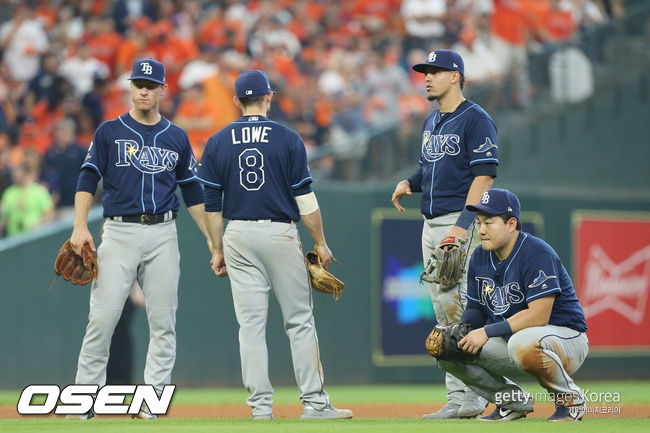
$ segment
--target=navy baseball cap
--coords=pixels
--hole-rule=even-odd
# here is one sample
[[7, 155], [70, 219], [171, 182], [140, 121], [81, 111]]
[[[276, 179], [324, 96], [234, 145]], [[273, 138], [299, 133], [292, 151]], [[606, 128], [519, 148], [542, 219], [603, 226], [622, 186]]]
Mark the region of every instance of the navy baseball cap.
[[464, 64], [460, 54], [452, 50], [444, 49], [440, 49], [434, 51], [429, 54], [425, 63], [416, 64], [412, 68], [414, 71], [422, 73], [426, 73], [427, 67], [433, 67], [441, 69], [458, 71], [462, 75], [464, 75]]
[[145, 58], [134, 61], [132, 73], [128, 80], [142, 79], [155, 82], [164, 86], [166, 73], [165, 69], [162, 63], [152, 58]]
[[506, 214], [516, 218], [519, 220], [520, 216], [520, 202], [516, 195], [509, 191], [509, 190], [497, 188], [491, 188], [482, 195], [479, 205], [467, 205], [465, 209], [475, 212], [480, 211], [492, 215]]
[[238, 76], [235, 82], [235, 87], [236, 95], [238, 99], [249, 97], [265, 95], [270, 93], [274, 93], [270, 86], [269, 78], [265, 72], [258, 70], [246, 70]]

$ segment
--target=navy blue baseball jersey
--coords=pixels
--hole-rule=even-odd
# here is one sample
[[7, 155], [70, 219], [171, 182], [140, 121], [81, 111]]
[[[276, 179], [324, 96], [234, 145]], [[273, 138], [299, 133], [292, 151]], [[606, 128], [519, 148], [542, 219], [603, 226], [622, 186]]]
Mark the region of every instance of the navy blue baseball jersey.
[[187, 135], [184, 130], [163, 117], [156, 125], [144, 125], [134, 120], [128, 112], [114, 119], [103, 123], [97, 129], [82, 168], [92, 169], [103, 178], [102, 204], [104, 209], [104, 216], [130, 215], [139, 213], [156, 214], [179, 209], [179, 201], [175, 193], [177, 185], [198, 182], [195, 174], [196, 164]]
[[468, 190], [474, 178], [479, 175], [487, 175], [496, 176], [496, 166], [498, 162], [497, 131], [493, 120], [480, 106], [469, 100], [464, 100], [454, 112], [441, 115], [440, 110], [435, 110], [427, 116], [422, 129], [422, 144], [418, 170], [409, 180], [412, 192], [422, 192], [421, 210], [423, 214], [432, 217], [460, 211], [464, 208]]
[[583, 333], [587, 330], [584, 314], [578, 300], [570, 278], [557, 254], [546, 242], [527, 233], [521, 231], [512, 252], [506, 260], [499, 262], [494, 251], [485, 251], [479, 245], [472, 255], [468, 273], [468, 281], [467, 300], [482, 310], [487, 319], [486, 324], [502, 321], [527, 308], [529, 302], [552, 294], [556, 295], [548, 324], [567, 327]]
[[[261, 116], [244, 116], [212, 136], [206, 145], [198, 171], [198, 177], [205, 185], [223, 192], [223, 216], [229, 219], [270, 219], [280, 221], [300, 221], [300, 215], [294, 196], [311, 192], [312, 178], [309, 171], [305, 146], [298, 134], [290, 128]], [[206, 207], [210, 206], [206, 198]]]

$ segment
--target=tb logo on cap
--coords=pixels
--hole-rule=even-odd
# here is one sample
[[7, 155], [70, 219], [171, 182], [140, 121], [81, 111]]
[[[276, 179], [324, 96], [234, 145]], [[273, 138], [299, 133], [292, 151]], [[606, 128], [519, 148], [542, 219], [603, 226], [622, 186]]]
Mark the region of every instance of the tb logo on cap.
[[427, 61], [428, 63], [432, 63], [435, 62], [436, 58], [436, 54], [435, 51], [429, 54]]
[[487, 191], [485, 192], [484, 192], [481, 198], [481, 203], [484, 204], [488, 204], [489, 202], [490, 197]]
[[141, 65], [141, 69], [144, 74], [150, 75], [152, 72], [152, 67], [150, 63], [144, 62]]

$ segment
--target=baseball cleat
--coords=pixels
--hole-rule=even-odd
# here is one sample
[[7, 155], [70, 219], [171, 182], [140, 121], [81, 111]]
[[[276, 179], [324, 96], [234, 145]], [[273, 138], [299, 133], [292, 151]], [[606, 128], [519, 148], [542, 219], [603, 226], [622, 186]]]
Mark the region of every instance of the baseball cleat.
[[252, 416], [252, 420], [273, 420], [274, 418], [271, 412], [266, 414], [262, 414], [254, 415]]
[[437, 412], [426, 414], [421, 417], [424, 419], [453, 419], [458, 418], [458, 414], [460, 405], [453, 403], [448, 403], [444, 406]]
[[[484, 412], [485, 407], [488, 405], [488, 401], [484, 398], [473, 393], [469, 394], [465, 390], [465, 398], [462, 403], [458, 410], [457, 414], [458, 418], [473, 418], [480, 415]], [[470, 396], [470, 398], [466, 397]]]
[[526, 414], [533, 411], [516, 411], [509, 409], [497, 406], [493, 413], [487, 416], [479, 417], [478, 420], [485, 421], [509, 421], [527, 417]]
[[547, 418], [548, 421], [555, 422], [570, 422], [581, 421], [586, 411], [586, 404], [584, 403], [582, 404], [568, 407], [556, 405], [556, 411], [551, 417]]
[[91, 408], [89, 411], [83, 414], [77, 415], [66, 415], [67, 420], [68, 419], [85, 420], [93, 419], [95, 416], [94, 412]]
[[143, 403], [140, 410], [137, 415], [132, 415], [132, 418], [149, 419], [157, 419], [158, 415], [154, 414], [153, 415], [145, 402], [143, 402]]
[[318, 410], [309, 404], [307, 402], [304, 406], [303, 411], [301, 417], [303, 419], [348, 419], [353, 417], [352, 411], [347, 409], [336, 409], [333, 405], [329, 404], [322, 410]]

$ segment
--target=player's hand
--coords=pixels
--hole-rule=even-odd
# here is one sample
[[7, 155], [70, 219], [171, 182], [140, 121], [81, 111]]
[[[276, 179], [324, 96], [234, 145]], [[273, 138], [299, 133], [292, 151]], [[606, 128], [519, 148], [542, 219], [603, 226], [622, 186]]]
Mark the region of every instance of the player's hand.
[[84, 245], [84, 244], [88, 243], [92, 251], [95, 252], [96, 248], [92, 236], [87, 227], [82, 228], [74, 228], [71, 236], [70, 241], [72, 248], [75, 254], [81, 255], [81, 251]]
[[403, 180], [398, 183], [396, 187], [391, 200], [395, 208], [400, 212], [404, 212], [405, 208], [399, 204], [401, 199], [404, 195], [412, 196], [410, 184], [408, 180]]
[[[453, 227], [449, 232], [446, 237], [450, 237], [450, 236], [459, 238], [463, 240], [463, 241], [467, 241], [467, 230], [462, 228], [458, 226], [453, 226]], [[445, 247], [445, 249], [449, 249], [451, 247]]]
[[327, 244], [321, 245], [315, 245], [314, 250], [319, 257], [321, 261], [321, 265], [327, 270], [333, 258], [333, 256]]
[[473, 330], [464, 337], [458, 344], [458, 345], [463, 351], [471, 354], [475, 354], [486, 344], [489, 339], [485, 332], [484, 327], [479, 329]]
[[212, 256], [210, 263], [213, 271], [217, 277], [228, 277], [225, 260], [223, 254], [215, 251]]

